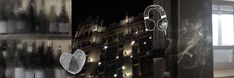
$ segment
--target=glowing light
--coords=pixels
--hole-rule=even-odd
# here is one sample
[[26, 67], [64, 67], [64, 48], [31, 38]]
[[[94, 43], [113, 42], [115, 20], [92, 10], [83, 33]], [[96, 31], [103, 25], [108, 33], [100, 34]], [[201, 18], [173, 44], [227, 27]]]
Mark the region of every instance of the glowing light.
[[133, 58], [132, 54], [130, 57], [131, 58]]
[[114, 77], [117, 77], [117, 74], [114, 74]]
[[146, 43], [147, 42], [142, 43], [145, 45]]
[[151, 35], [149, 38], [150, 39], [152, 39]]
[[120, 56], [116, 56], [116, 59], [120, 58], [118, 57]]
[[109, 46], [104, 46], [104, 49], [107, 49], [108, 47]]
[[134, 45], [135, 41], [133, 40], [131, 43], [131, 45]]
[[125, 70], [127, 68], [124, 66], [122, 66], [122, 69]]
[[148, 29], [145, 29], [145, 31], [148, 31]]
[[98, 62], [98, 65], [101, 65], [101, 62]]

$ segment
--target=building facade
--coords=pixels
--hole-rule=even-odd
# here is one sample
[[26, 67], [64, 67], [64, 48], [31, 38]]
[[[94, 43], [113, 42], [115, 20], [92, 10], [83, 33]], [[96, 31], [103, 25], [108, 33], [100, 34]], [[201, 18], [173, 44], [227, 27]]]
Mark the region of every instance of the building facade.
[[[153, 32], [147, 31], [145, 30], [143, 16], [142, 14], [137, 15], [139, 16], [134, 16], [130, 17], [126, 16], [126, 18], [118, 23], [114, 23], [109, 25], [110, 26], [104, 26], [102, 25], [103, 21], [99, 21], [99, 19], [89, 19], [78, 26], [78, 29], [73, 40], [74, 40], [74, 46], [85, 51], [87, 55], [87, 61], [82, 71], [77, 76], [81, 77], [82, 78], [114, 78], [112, 77], [119, 78], [132, 78], [153, 77], [153, 58], [161, 57], [165, 57], [167, 55], [163, 53], [166, 49], [155, 47], [153, 46], [158, 44], [155, 41], [156, 38], [153, 36]], [[168, 68], [167, 71], [169, 71]], [[96, 30], [98, 31], [93, 31]]]

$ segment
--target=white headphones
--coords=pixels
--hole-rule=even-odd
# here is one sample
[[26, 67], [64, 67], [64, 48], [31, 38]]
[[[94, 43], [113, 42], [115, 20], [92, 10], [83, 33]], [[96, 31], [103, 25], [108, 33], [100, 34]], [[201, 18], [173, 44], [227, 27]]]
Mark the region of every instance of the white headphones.
[[[157, 25], [158, 30], [160, 31], [164, 31], [164, 32], [166, 36], [166, 30], [168, 26], [168, 22], [167, 18], [166, 13], [162, 6], [154, 4], [155, 5], [150, 5], [147, 7], [146, 8], [144, 11], [144, 19], [146, 30], [147, 31], [153, 31]], [[160, 13], [161, 19], [157, 21], [157, 23], [152, 19], [149, 18], [149, 12], [153, 9], [154, 9], [158, 11]]]

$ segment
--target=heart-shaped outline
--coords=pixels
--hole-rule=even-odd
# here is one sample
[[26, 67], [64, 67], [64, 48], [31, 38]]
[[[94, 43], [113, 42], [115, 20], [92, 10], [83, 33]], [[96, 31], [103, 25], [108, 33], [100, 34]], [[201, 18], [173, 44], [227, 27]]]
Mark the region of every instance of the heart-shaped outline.
[[[59, 62], [60, 60], [60, 63], [65, 70], [72, 74], [76, 74], [80, 72], [82, 69], [84, 65], [86, 60], [86, 56], [84, 52], [85, 51], [83, 51], [79, 49], [77, 49], [73, 54], [69, 53], [63, 53], [60, 57]], [[68, 55], [71, 56], [73, 56], [69, 59], [73, 59], [71, 58], [74, 57], [75, 54], [79, 53], [77, 54], [81, 53], [85, 56], [81, 56], [85, 58], [81, 58], [83, 59], [83, 62], [81, 64], [79, 69], [75, 72], [69, 70], [69, 66], [68, 68], [63, 65], [62, 62], [63, 60], [62, 59], [63, 57]], [[78, 62], [80, 60], [76, 58], [75, 58]], [[68, 60], [70, 61], [72, 60]], [[67, 62], [69, 63], [71, 62]]]

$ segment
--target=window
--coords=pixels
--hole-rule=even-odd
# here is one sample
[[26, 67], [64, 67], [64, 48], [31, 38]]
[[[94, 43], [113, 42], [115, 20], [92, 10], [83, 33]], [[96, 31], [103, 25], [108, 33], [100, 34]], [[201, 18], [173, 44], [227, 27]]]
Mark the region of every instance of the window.
[[231, 5], [213, 5], [212, 23], [213, 27], [212, 26], [213, 30], [213, 45], [216, 46], [229, 46], [234, 45], [234, 33], [233, 20], [234, 22], [233, 17], [234, 19], [233, 14], [233, 6]]
[[216, 64], [221, 64], [221, 66], [228, 63], [231, 64], [233, 61], [234, 63], [233, 55], [233, 51], [234, 51], [232, 46], [234, 45], [234, 27], [233, 22], [234, 24], [234, 18], [233, 13], [234, 5], [218, 5], [214, 4], [213, 6], [212, 4], [212, 22], [213, 40], [213, 44], [214, 48], [213, 52], [214, 56], [214, 64], [216, 67]]

